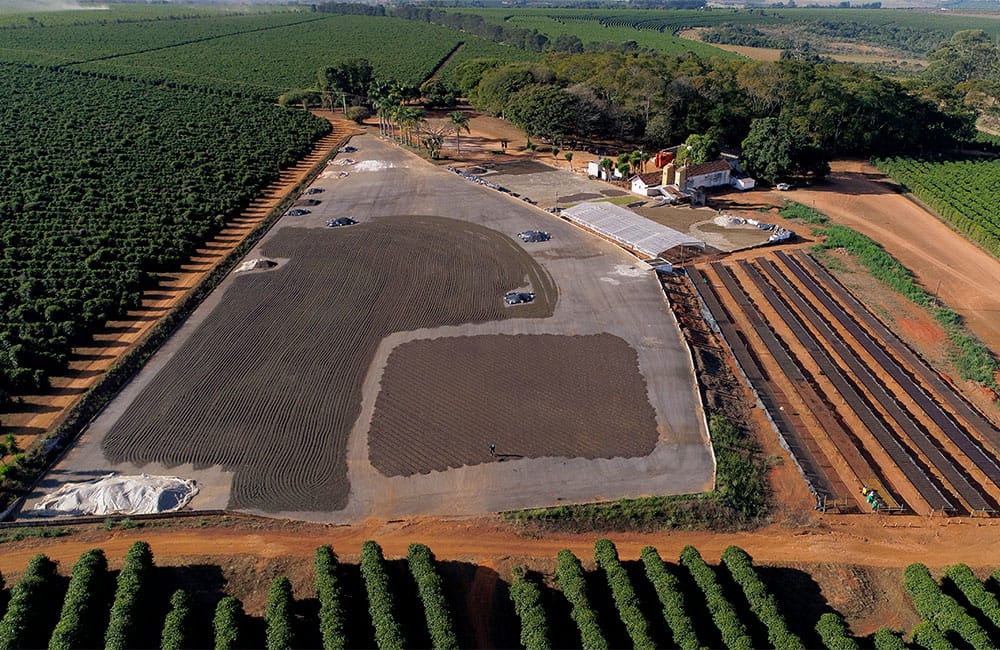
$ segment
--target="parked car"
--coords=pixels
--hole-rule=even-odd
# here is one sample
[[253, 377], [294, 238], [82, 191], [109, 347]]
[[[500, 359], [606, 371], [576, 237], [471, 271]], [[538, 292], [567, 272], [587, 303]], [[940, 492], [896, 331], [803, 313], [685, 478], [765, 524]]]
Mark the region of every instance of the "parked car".
[[531, 292], [521, 292], [513, 291], [505, 294], [504, 299], [505, 304], [509, 306], [529, 303], [534, 300], [535, 294]]
[[518, 233], [518, 237], [524, 242], [528, 243], [535, 242], [543, 242], [551, 239], [551, 235], [547, 232], [535, 230], [529, 230]]
[[311, 211], [307, 209], [293, 209], [286, 212], [286, 216], [303, 216], [311, 213]]
[[787, 183], [779, 183], [775, 186], [777, 190], [782, 191], [788, 191], [792, 189], [791, 185]]
[[354, 225], [358, 223], [357, 221], [349, 217], [343, 217], [339, 218], [333, 219], [326, 221], [326, 227], [338, 227]]
[[322, 193], [326, 190], [322, 188], [310, 188], [305, 191], [306, 196], [307, 195], [313, 195]]

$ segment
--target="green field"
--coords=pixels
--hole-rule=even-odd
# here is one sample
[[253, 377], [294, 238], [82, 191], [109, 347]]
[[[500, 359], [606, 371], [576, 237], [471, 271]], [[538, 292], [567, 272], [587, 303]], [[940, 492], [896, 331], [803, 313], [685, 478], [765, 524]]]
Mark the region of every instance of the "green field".
[[0, 28], [12, 28], [100, 23], [150, 21], [183, 18], [293, 12], [300, 13], [302, 8], [273, 5], [223, 5], [167, 3], [159, 4], [148, 4], [132, 3], [124, 4], [106, 3], [80, 4], [87, 8], [46, 11], [43, 6], [36, 5], [26, 8], [27, 2], [22, 2], [20, 6], [0, 2]]
[[181, 18], [130, 23], [126, 22], [93, 23], [82, 25], [58, 25], [24, 29], [0, 30], [0, 61], [41, 65], [62, 65], [160, 49], [187, 43], [243, 33], [256, 33], [277, 27], [317, 20], [316, 14], [297, 12], [230, 17], [224, 16], [205, 18]]
[[495, 57], [511, 61], [536, 58], [532, 53], [440, 26], [395, 18], [287, 12], [233, 17], [183, 18], [124, 23], [65, 25], [1, 30], [0, 61], [23, 64], [67, 67], [87, 72], [235, 92], [272, 101], [284, 91], [315, 86], [318, 69], [352, 58], [367, 58], [378, 76], [416, 85], [424, 81], [459, 44], [463, 44], [442, 76], [446, 80], [456, 66], [474, 57]]

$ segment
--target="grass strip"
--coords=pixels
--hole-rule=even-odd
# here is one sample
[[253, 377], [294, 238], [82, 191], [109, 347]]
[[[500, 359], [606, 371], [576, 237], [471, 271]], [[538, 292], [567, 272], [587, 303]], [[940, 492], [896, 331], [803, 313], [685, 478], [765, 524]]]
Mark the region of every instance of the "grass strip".
[[769, 502], [765, 458], [753, 436], [720, 415], [709, 418], [709, 427], [717, 465], [715, 490], [697, 494], [644, 497], [601, 502], [502, 512], [503, 519], [511, 523], [530, 525], [547, 530], [586, 531], [614, 531], [678, 529], [687, 530], [738, 530], [756, 527], [766, 520]]

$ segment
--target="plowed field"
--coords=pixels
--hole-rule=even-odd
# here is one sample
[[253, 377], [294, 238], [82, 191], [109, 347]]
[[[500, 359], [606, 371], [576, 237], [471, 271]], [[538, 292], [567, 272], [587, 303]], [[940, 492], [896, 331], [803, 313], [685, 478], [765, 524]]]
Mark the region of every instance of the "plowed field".
[[[345, 506], [348, 490], [345, 450], [350, 429], [359, 413], [361, 385], [379, 341], [393, 332], [455, 324], [551, 315], [556, 299], [555, 287], [544, 270], [512, 240], [495, 231], [466, 222], [436, 217], [386, 217], [373, 222], [334, 230], [282, 227], [264, 246], [268, 257], [291, 260], [273, 270], [238, 276], [215, 311], [132, 402], [104, 439], [103, 450], [112, 462], [220, 465], [234, 473], [230, 507], [266, 510], [335, 510]], [[529, 284], [538, 296], [533, 303], [512, 309], [503, 307], [502, 293]]]
[[646, 382], [640, 374], [636, 352], [621, 338], [608, 334], [588, 336], [560, 336], [556, 335], [451, 337], [410, 342], [396, 348], [388, 359], [369, 435], [369, 451], [372, 465], [389, 476], [408, 475], [492, 461], [487, 445], [496, 444], [497, 460], [514, 457], [584, 457], [588, 458], [637, 457], [651, 454], [657, 441], [655, 413], [646, 396]]

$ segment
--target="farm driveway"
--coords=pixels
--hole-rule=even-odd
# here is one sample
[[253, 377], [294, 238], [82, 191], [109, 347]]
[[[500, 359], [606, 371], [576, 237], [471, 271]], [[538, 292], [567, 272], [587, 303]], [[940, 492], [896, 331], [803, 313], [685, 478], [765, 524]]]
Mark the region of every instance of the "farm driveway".
[[[416, 514], [480, 514], [505, 509], [635, 495], [697, 492], [713, 485], [714, 465], [688, 352], [655, 277], [624, 251], [522, 202], [460, 178], [374, 136], [362, 136], [351, 141], [359, 150], [349, 155], [354, 164], [335, 165], [315, 185], [326, 190], [310, 215], [282, 219], [249, 258], [261, 256], [286, 227], [323, 229], [326, 219], [349, 215], [363, 222], [404, 215], [441, 216], [468, 221], [512, 236], [523, 229], [540, 228], [553, 233], [552, 241], [523, 246], [558, 285], [558, 300], [552, 318], [517, 318], [396, 332], [382, 339], [361, 387], [361, 412], [351, 431], [345, 454], [351, 491], [345, 509], [333, 511], [319, 499], [301, 498], [296, 508], [273, 512], [262, 498], [259, 505], [240, 503], [249, 511], [322, 521], [351, 522], [373, 516], [387, 518]], [[454, 336], [539, 334], [556, 335], [613, 334], [634, 348], [655, 414], [658, 440], [652, 453], [642, 458], [520, 458], [490, 463], [485, 445], [481, 464], [411, 476], [386, 477], [370, 465], [367, 435], [388, 357], [397, 346], [408, 341]], [[161, 472], [166, 468], [150, 463], [158, 458], [131, 457], [131, 464], [114, 465], [103, 456], [101, 439], [145, 386], [156, 382], [158, 373], [220, 304], [237, 298], [227, 294], [241, 286], [229, 277], [122, 394], [56, 468], [64, 476], [86, 476], [104, 470]], [[177, 465], [165, 473], [186, 475], [197, 470], [203, 492], [192, 504], [198, 509], [226, 507], [233, 467]], [[288, 440], [288, 451], [306, 466], [315, 461], [310, 447], [301, 440]], [[436, 299], [433, 290], [413, 300]], [[227, 395], [220, 394], [218, 408], [226, 408]], [[602, 373], [602, 367], [589, 367], [588, 372]], [[369, 263], [379, 264], [378, 252]], [[190, 391], [208, 388], [191, 385]], [[303, 387], [312, 380], [302, 377]]]

